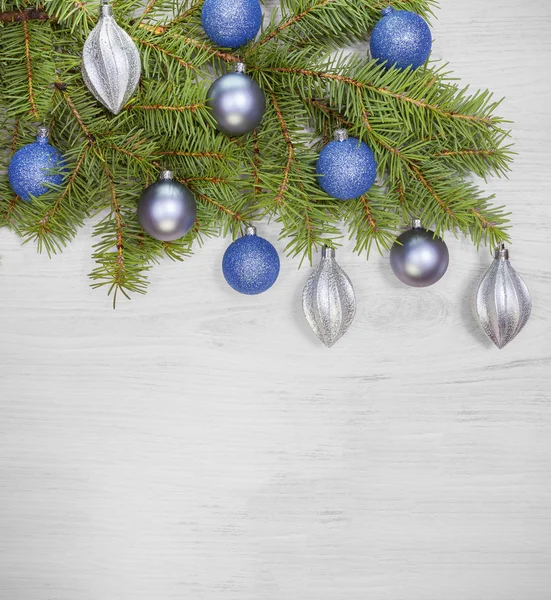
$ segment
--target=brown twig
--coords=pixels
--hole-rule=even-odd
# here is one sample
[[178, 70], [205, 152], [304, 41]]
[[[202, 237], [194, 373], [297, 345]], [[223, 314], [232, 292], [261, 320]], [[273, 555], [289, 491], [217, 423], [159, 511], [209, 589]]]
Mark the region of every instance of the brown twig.
[[29, 33], [27, 23], [25, 20], [23, 22], [24, 40], [26, 63], [26, 67], [28, 79], [29, 101], [31, 106], [30, 113], [34, 118], [38, 119], [38, 112], [36, 106], [34, 97], [33, 84], [33, 76], [31, 64], [30, 41]]
[[31, 20], [39, 20], [44, 21], [50, 19], [50, 15], [45, 11], [41, 9], [36, 8], [32, 8], [24, 11], [11, 11], [0, 13], [0, 22], [8, 23], [13, 22], [25, 22]]
[[288, 128], [274, 93], [270, 88], [269, 92], [272, 99], [272, 103], [278, 119], [283, 136], [287, 146], [287, 160], [282, 181], [278, 189], [274, 202], [277, 204], [281, 203], [288, 188], [288, 184], [292, 162], [294, 158], [294, 146], [291, 139]]

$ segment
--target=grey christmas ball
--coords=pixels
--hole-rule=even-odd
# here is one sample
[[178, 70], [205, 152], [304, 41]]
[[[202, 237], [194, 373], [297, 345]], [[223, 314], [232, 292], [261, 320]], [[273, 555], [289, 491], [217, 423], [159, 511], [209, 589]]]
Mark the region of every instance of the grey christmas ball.
[[424, 287], [432, 285], [441, 279], [448, 267], [449, 261], [449, 253], [445, 243], [440, 237], [435, 237], [433, 232], [416, 225], [411, 229], [401, 234], [392, 247], [390, 253], [390, 263], [393, 271], [399, 280], [408, 285], [416, 287]]
[[153, 238], [162, 241], [173, 241], [182, 237], [193, 227], [196, 217], [196, 201], [191, 191], [185, 186], [174, 180], [171, 171], [164, 171], [161, 176], [160, 180], [147, 187], [142, 194], [138, 203], [138, 219], [143, 229]]
[[264, 93], [258, 84], [243, 72], [227, 73], [214, 81], [207, 94], [207, 104], [211, 109], [219, 130], [224, 133], [231, 136], [240, 136], [251, 132], [261, 123], [266, 107], [266, 102]]

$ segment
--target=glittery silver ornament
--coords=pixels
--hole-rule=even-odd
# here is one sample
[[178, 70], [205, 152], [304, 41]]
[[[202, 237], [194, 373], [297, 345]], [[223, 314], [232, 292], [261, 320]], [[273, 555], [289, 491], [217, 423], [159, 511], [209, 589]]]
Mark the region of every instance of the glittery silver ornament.
[[531, 314], [532, 302], [528, 288], [520, 276], [516, 273], [509, 260], [509, 253], [503, 244], [496, 250], [494, 261], [482, 277], [473, 299], [473, 312], [480, 326], [486, 334], [500, 350], [520, 332], [527, 322]]
[[238, 63], [234, 73], [227, 73], [219, 78], [211, 85], [207, 94], [207, 104], [210, 108], [220, 131], [231, 136], [240, 136], [251, 132], [261, 123], [266, 107], [266, 102], [264, 93], [258, 84], [245, 73], [245, 67], [243, 63]]
[[82, 73], [85, 84], [98, 101], [114, 114], [118, 114], [134, 92], [139, 82], [141, 71], [141, 65], [139, 53], [134, 43], [130, 37], [115, 21], [112, 10], [107, 0], [103, 0], [98, 24], [91, 32], [85, 42], [83, 52]]
[[182, 237], [193, 227], [196, 217], [196, 201], [191, 191], [185, 186], [173, 179], [173, 172], [166, 170], [161, 173], [159, 180], [145, 189], [140, 198], [137, 211], [140, 224], [149, 235], [155, 239], [163, 241], [173, 241]]
[[346, 333], [354, 318], [356, 310], [356, 303], [354, 290], [350, 279], [337, 263], [335, 257], [335, 250], [323, 247], [320, 264], [310, 276], [305, 285], [302, 298], [303, 310], [309, 324], [318, 337], [327, 347], [331, 347]]
[[449, 262], [449, 253], [445, 242], [432, 231], [422, 228], [420, 220], [414, 219], [411, 229], [407, 230], [399, 236], [393, 245], [390, 252], [390, 262], [392, 270], [398, 279], [409, 286], [418, 287], [426, 287], [432, 285], [441, 279], [446, 272]]

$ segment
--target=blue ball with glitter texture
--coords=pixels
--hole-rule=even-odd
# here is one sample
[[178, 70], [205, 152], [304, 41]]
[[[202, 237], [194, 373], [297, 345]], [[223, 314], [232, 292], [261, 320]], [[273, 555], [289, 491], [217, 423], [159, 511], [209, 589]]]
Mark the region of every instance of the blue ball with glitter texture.
[[63, 157], [59, 151], [48, 143], [48, 132], [46, 128], [40, 128], [35, 142], [24, 146], [15, 153], [10, 162], [8, 169], [8, 179], [13, 190], [24, 202], [30, 202], [32, 196], [40, 196], [49, 191], [45, 184], [61, 185], [64, 176], [63, 172], [51, 173], [52, 170], [59, 170], [63, 165]]
[[202, 10], [202, 24], [206, 34], [214, 43], [220, 46], [235, 49], [253, 40], [257, 34], [262, 24], [262, 10], [258, 0], [205, 0]]
[[280, 264], [278, 253], [272, 244], [263, 238], [256, 235], [255, 227], [247, 227], [245, 235], [232, 243], [225, 252], [222, 263], [223, 274], [228, 284], [235, 290], [243, 294], [256, 295], [266, 291], [274, 284], [279, 274]]
[[382, 11], [383, 16], [375, 26], [372, 32], [370, 42], [370, 49], [372, 58], [385, 63], [385, 68], [393, 67], [402, 70], [410, 66], [413, 70], [418, 68], [426, 62], [431, 52], [432, 44], [432, 36], [428, 25], [424, 19], [416, 13], [404, 10], [397, 10], [387, 7]]
[[340, 200], [348, 200], [359, 197], [367, 192], [375, 182], [377, 165], [373, 152], [367, 144], [352, 137], [348, 138], [345, 130], [335, 130], [335, 140], [327, 144], [320, 153], [316, 166], [316, 171], [321, 188], [329, 195]]

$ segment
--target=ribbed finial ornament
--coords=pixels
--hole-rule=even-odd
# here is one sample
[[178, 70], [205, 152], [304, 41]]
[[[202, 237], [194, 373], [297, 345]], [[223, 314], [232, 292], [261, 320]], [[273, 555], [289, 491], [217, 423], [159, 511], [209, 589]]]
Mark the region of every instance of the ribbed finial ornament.
[[474, 296], [473, 311], [481, 328], [500, 350], [517, 336], [527, 322], [531, 314], [532, 302], [529, 291], [525, 283], [512, 266], [509, 260], [509, 253], [503, 244], [496, 250], [494, 261], [482, 277]]
[[118, 114], [134, 92], [139, 82], [141, 71], [141, 65], [139, 53], [134, 43], [130, 37], [115, 21], [112, 10], [107, 1], [103, 0], [98, 24], [91, 32], [85, 42], [83, 52], [82, 73], [85, 84], [98, 101], [114, 114]]
[[320, 264], [308, 279], [303, 291], [303, 310], [307, 320], [313, 330], [326, 347], [332, 347], [348, 330], [354, 318], [356, 310], [356, 303], [354, 290], [350, 279], [336, 261], [334, 249], [323, 247]]

